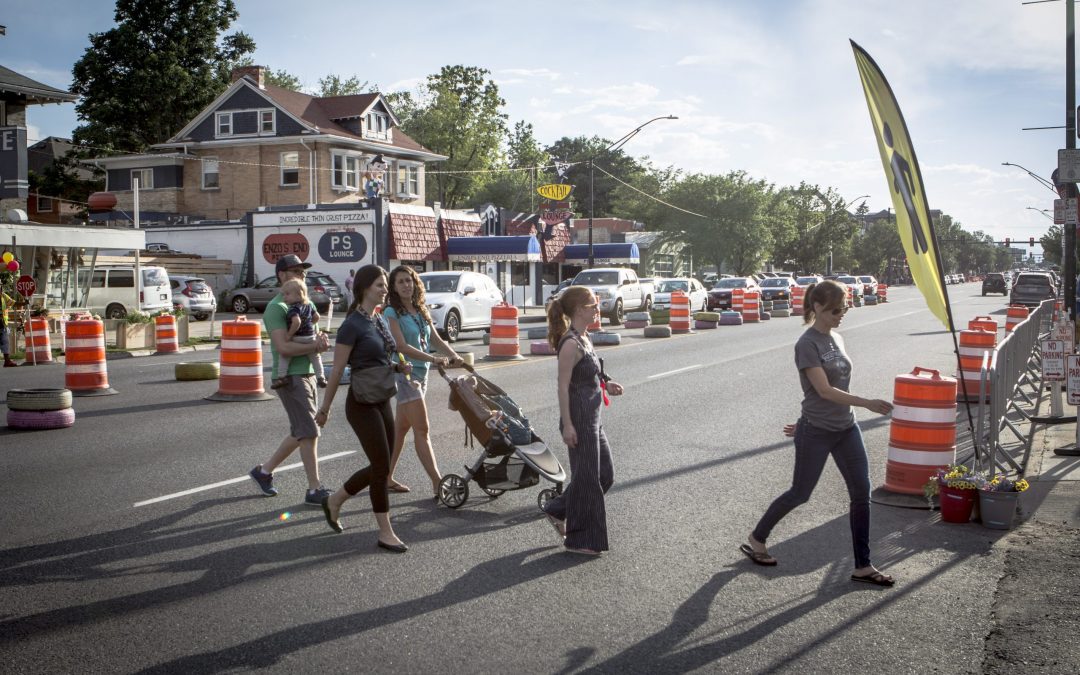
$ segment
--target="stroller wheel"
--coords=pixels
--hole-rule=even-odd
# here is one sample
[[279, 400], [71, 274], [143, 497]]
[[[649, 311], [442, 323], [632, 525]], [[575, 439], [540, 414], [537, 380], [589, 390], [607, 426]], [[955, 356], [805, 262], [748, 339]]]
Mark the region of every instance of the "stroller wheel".
[[537, 501], [539, 510], [543, 511], [546, 504], [547, 503], [559, 495], [554, 488], [545, 488], [538, 493]]
[[485, 487], [481, 487], [482, 491], [486, 494], [493, 499], [497, 498], [503, 494], [506, 490], [498, 489], [494, 489]]
[[439, 496], [442, 503], [450, 508], [457, 508], [464, 504], [468, 498], [469, 492], [468, 482], [463, 478], [456, 474], [447, 474], [442, 478], [439, 488]]

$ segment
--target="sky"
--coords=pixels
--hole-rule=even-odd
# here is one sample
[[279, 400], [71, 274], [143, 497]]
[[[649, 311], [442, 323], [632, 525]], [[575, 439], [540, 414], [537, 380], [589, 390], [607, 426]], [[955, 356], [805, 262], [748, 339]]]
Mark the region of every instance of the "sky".
[[[1051, 223], [1038, 209], [1051, 209], [1055, 195], [1009, 161], [1048, 178], [1066, 141], [1064, 129], [1022, 131], [1026, 128], [1065, 125], [1065, 2], [1022, 5], [1020, 0], [836, 0], [577, 0], [565, 3], [455, 1], [367, 4], [342, 0], [237, 0], [238, 28], [256, 40], [255, 63], [291, 72], [312, 89], [327, 74], [364, 79], [386, 91], [409, 90], [447, 64], [485, 67], [499, 86], [510, 122], [531, 121], [541, 144], [580, 134], [617, 139], [653, 117], [675, 114], [679, 119], [653, 122], [623, 148], [631, 155], [688, 172], [719, 173], [740, 170], [781, 187], [806, 182], [833, 188], [856, 206], [864, 199], [872, 212], [892, 206], [849, 40], [854, 40], [872, 56], [887, 77], [903, 111], [923, 175], [930, 207], [947, 213], [969, 230], [1023, 242], [1043, 234]], [[88, 34], [112, 28], [114, 3], [107, 0], [6, 0], [0, 16], [8, 34], [0, 39], [0, 64], [47, 84], [67, 89], [72, 66], [88, 46]], [[73, 103], [31, 108], [28, 137], [69, 136], [78, 122]]]

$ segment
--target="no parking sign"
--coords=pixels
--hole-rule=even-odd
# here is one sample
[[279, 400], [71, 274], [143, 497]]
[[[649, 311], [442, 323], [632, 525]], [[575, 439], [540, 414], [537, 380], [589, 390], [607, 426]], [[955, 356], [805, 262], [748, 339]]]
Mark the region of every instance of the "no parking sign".
[[1061, 381], [1065, 379], [1065, 357], [1067, 353], [1065, 342], [1060, 340], [1041, 340], [1042, 366], [1042, 376], [1045, 381]]
[[1067, 396], [1067, 403], [1071, 405], [1080, 405], [1080, 356], [1073, 354], [1066, 356], [1066, 374]]

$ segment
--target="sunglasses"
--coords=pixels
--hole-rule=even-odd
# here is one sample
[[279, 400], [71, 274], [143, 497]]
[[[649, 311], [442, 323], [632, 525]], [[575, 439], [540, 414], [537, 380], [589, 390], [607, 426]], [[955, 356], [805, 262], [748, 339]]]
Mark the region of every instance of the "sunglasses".
[[840, 316], [844, 315], [848, 311], [849, 307], [845, 307], [841, 308], [835, 308], [829, 311], [835, 316]]
[[594, 308], [598, 306], [598, 302], [594, 302], [590, 303], [586, 303], [582, 305], [585, 307], [588, 308]]

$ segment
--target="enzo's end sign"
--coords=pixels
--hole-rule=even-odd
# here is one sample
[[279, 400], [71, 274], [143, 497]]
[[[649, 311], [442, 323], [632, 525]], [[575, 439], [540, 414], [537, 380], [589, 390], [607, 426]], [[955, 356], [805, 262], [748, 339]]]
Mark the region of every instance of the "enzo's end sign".
[[1070, 405], [1080, 405], [1080, 356], [1076, 355], [1068, 355], [1066, 358], [1066, 373], [1067, 403]]
[[369, 249], [366, 237], [361, 232], [347, 231], [331, 231], [323, 234], [318, 243], [319, 254], [322, 259], [330, 263], [343, 262], [353, 263], [363, 261]]
[[1063, 381], [1065, 378], [1065, 362], [1066, 350], [1065, 343], [1060, 340], [1041, 340], [1042, 364], [1042, 376], [1044, 381]]

